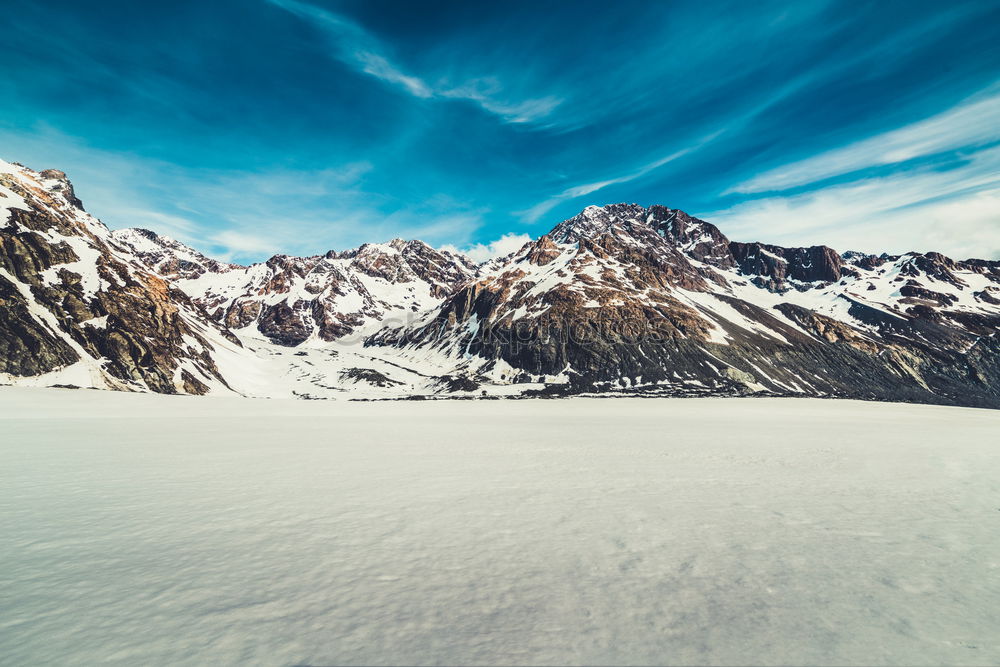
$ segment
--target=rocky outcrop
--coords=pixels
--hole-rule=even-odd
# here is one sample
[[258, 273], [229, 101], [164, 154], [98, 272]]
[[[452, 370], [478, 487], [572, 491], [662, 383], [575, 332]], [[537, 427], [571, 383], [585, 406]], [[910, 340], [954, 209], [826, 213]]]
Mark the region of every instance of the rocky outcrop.
[[724, 269], [732, 268], [736, 263], [728, 240], [717, 227], [705, 221], [693, 217], [681, 211], [655, 205], [648, 209], [647, 220], [661, 235], [672, 240], [686, 255], [700, 262]]
[[68, 343], [55, 335], [49, 328], [32, 316], [32, 300], [24, 295], [15, 283], [0, 274], [0, 372], [18, 376], [40, 375], [77, 362], [80, 357]]
[[38, 175], [44, 186], [50, 191], [59, 195], [71, 206], [81, 211], [84, 209], [83, 203], [75, 194], [74, 189], [67, 176], [64, 171], [53, 169], [42, 170]]
[[356, 383], [361, 382], [374, 386], [384, 388], [389, 388], [403, 384], [400, 382], [392, 379], [380, 372], [373, 369], [352, 367], [340, 372], [340, 379]]
[[839, 253], [826, 246], [814, 246], [806, 248], [785, 248], [768, 244], [731, 242], [729, 245], [735, 261], [743, 275], [758, 276], [757, 283], [774, 291], [781, 291], [789, 288], [787, 281], [792, 280], [802, 283], [835, 282], [841, 279], [843, 262]]
[[210, 258], [182, 243], [168, 237], [162, 236], [150, 230], [138, 228], [111, 231], [111, 242], [119, 248], [133, 255], [160, 277], [172, 280], [197, 278], [207, 273], [221, 273], [244, 268], [238, 265], [221, 262]]
[[[291, 304], [283, 301], [270, 306], [265, 309], [258, 323], [258, 330], [278, 345], [295, 346], [307, 340], [312, 335], [311, 304], [302, 300], [298, 300]], [[240, 304], [241, 308], [247, 304]]]

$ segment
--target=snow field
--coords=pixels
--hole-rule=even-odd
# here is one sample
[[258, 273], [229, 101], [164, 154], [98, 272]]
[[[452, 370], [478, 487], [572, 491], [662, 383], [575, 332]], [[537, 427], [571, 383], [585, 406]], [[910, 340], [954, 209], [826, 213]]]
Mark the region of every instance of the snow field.
[[660, 664], [997, 664], [1000, 658], [1000, 413], [973, 409], [806, 399], [588, 399], [516, 401], [326, 402], [148, 395], [94, 391], [0, 387], [0, 665]]

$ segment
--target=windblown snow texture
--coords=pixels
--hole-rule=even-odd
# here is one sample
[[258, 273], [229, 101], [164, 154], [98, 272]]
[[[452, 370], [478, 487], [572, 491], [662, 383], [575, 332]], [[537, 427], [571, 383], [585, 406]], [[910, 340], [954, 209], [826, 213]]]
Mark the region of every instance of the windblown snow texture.
[[672, 664], [993, 665], [1000, 663], [1000, 577], [998, 411], [963, 408], [804, 399], [570, 399], [559, 401], [310, 402], [0, 387], [0, 456], [5, 470], [0, 502], [0, 662], [12, 665]]

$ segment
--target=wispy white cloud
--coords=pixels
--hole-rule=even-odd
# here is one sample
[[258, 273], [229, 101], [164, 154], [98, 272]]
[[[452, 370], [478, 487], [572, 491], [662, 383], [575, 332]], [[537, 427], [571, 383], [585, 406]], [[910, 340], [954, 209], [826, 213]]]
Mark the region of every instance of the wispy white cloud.
[[451, 244], [444, 245], [440, 249], [464, 254], [474, 261], [480, 263], [497, 257], [501, 257], [517, 251], [526, 243], [530, 242], [533, 238], [526, 234], [507, 233], [500, 238], [487, 243], [476, 243], [463, 248], [459, 248]]
[[352, 55], [362, 67], [364, 72], [384, 81], [401, 86], [413, 96], [421, 98], [428, 98], [434, 96], [434, 91], [423, 81], [417, 77], [406, 75], [390, 63], [387, 58], [377, 53], [358, 51]]
[[[724, 210], [700, 214], [718, 224], [732, 238], [767, 241], [791, 245], [827, 244], [841, 249], [899, 252], [911, 250], [936, 250], [960, 257], [1000, 257], [1000, 104], [1000, 81], [950, 109], [927, 119], [773, 169], [734, 186], [725, 193], [773, 193], [764, 197], [746, 200]], [[934, 167], [925, 162], [905, 164], [912, 159], [939, 157]], [[808, 190], [782, 195], [776, 193], [809, 185]], [[872, 168], [896, 166], [873, 175]], [[837, 176], [841, 182], [822, 183]]]
[[529, 223], [535, 222], [559, 204], [588, 195], [610, 186], [625, 183], [636, 180], [665, 165], [693, 152], [716, 137], [720, 133], [715, 133], [697, 142], [690, 146], [643, 165], [623, 175], [571, 187], [525, 210], [514, 213], [523, 221]]
[[160, 212], [130, 205], [116, 207], [116, 215], [133, 221], [131, 226], [156, 230], [160, 234], [186, 242], [191, 239], [197, 228], [197, 224], [183, 216], [165, 214]]
[[547, 96], [512, 102], [502, 99], [502, 85], [494, 78], [481, 78], [468, 81], [457, 87], [435, 91], [440, 97], [473, 101], [487, 111], [503, 118], [509, 123], [525, 123], [537, 121], [548, 116], [561, 104], [562, 100], [555, 96]]
[[926, 157], [963, 148], [979, 146], [1000, 140], [1000, 82], [944, 112], [918, 122], [767, 171], [730, 188], [722, 194], [779, 191], [870, 168], [901, 163], [915, 158]]
[[775, 196], [746, 201], [724, 210], [698, 213], [702, 217], [715, 223], [731, 238], [742, 240], [758, 240], [788, 245], [826, 244], [841, 250], [854, 249], [872, 252], [938, 251], [956, 257], [1000, 258], [1000, 147], [992, 147], [968, 155], [962, 166], [944, 171], [931, 169], [901, 171], [887, 176], [859, 179], [790, 196]]
[[237, 257], [274, 255], [278, 250], [273, 239], [269, 239], [230, 229], [211, 234], [209, 240], [212, 245], [224, 249], [216, 258], [225, 261], [232, 261]]
[[444, 81], [432, 84], [424, 77], [408, 73], [391, 59], [388, 48], [373, 35], [346, 17], [322, 8], [297, 0], [267, 0], [272, 4], [309, 22], [326, 33], [332, 46], [331, 54], [334, 58], [360, 71], [401, 89], [412, 96], [425, 99], [432, 98], [466, 100], [509, 123], [527, 123], [539, 121], [549, 115], [561, 102], [560, 98], [549, 95], [536, 98], [517, 100], [506, 99], [501, 86], [495, 78], [478, 78], [454, 84]]

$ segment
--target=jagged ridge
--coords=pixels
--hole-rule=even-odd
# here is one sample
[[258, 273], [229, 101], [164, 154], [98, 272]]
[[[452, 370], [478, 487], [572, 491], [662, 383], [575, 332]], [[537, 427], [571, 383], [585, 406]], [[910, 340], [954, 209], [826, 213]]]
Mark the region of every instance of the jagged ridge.
[[398, 240], [309, 257], [280, 256], [246, 267], [213, 260], [188, 246], [146, 230], [109, 230], [85, 213], [65, 175], [5, 164], [0, 174], [0, 334], [0, 370], [14, 381], [47, 382], [86, 371], [90, 386], [173, 392], [236, 391], [250, 395], [347, 396], [404, 396], [436, 393], [529, 395], [533, 393], [622, 392], [685, 395], [765, 393], [898, 400], [1000, 407], [1000, 261], [955, 261], [937, 253], [874, 256], [817, 246], [802, 249], [731, 241], [713, 225], [674, 209], [623, 204], [588, 208], [513, 254], [481, 265], [417, 241]]

